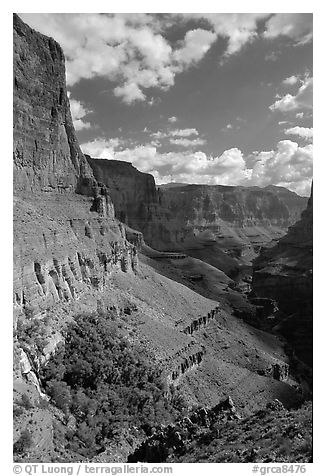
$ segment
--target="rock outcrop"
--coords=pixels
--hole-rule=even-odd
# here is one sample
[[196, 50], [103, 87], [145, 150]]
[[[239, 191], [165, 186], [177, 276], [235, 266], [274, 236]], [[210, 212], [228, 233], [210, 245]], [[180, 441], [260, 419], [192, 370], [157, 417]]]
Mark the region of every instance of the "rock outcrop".
[[14, 141], [14, 182], [15, 190], [34, 191], [79, 191], [92, 193], [92, 187], [96, 185], [92, 172], [77, 142], [71, 116], [65, 81], [65, 59], [61, 48], [54, 40], [36, 32], [23, 23], [18, 16], [14, 14], [14, 129], [13, 133]]
[[257, 296], [271, 298], [277, 302], [278, 307], [282, 314], [279, 328], [293, 345], [298, 357], [310, 365], [312, 364], [312, 301], [313, 281], [312, 277], [313, 257], [312, 251], [313, 247], [313, 199], [311, 194], [307, 208], [302, 214], [301, 218], [275, 246], [262, 252], [254, 262], [253, 289]]
[[123, 227], [113, 219], [90, 211], [92, 200], [75, 195], [67, 196], [60, 194], [41, 196], [35, 194], [26, 201], [26, 196], [16, 196], [14, 208], [14, 300], [15, 314], [34, 315], [52, 307], [59, 302], [66, 303], [78, 299], [88, 289], [103, 290], [109, 280], [110, 274], [114, 268], [124, 271], [135, 270], [137, 263], [137, 254], [135, 246], [126, 241]]
[[95, 159], [85, 154], [88, 163], [92, 170], [94, 175], [98, 182], [108, 187], [110, 195], [114, 203], [116, 216], [118, 219], [131, 227], [142, 231], [146, 223], [151, 220], [152, 209], [158, 202], [158, 195], [156, 189], [154, 177], [152, 175], [140, 172], [131, 163], [115, 160]]
[[221, 424], [231, 421], [236, 421], [241, 419], [230, 396], [212, 408], [208, 409], [202, 407], [195, 411], [190, 415], [175, 423], [162, 428], [157, 431], [151, 436], [144, 441], [128, 459], [130, 463], [142, 462], [157, 463], [166, 461], [169, 455], [175, 456], [184, 452], [189, 441], [198, 438], [202, 431], [208, 429], [214, 425]]
[[14, 195], [14, 305], [16, 313], [36, 314], [54, 305], [59, 301], [67, 302], [77, 299], [84, 290], [91, 286], [97, 289], [102, 289], [111, 270], [116, 265], [124, 271], [136, 268], [137, 259], [135, 246], [127, 242], [124, 228], [115, 220], [114, 207], [106, 187], [99, 185], [78, 144], [71, 116], [65, 81], [65, 59], [61, 48], [54, 40], [34, 31], [14, 15]]
[[219, 310], [218, 306], [216, 308], [207, 313], [207, 315], [201, 316], [197, 319], [195, 319], [188, 325], [184, 328], [183, 332], [191, 335], [202, 328], [204, 328], [208, 325], [209, 321], [215, 317], [219, 311]]
[[289, 365], [286, 363], [282, 362], [278, 362], [273, 364], [269, 367], [267, 369], [263, 369], [258, 372], [261, 375], [269, 376], [276, 380], [281, 381], [287, 381], [287, 380], [289, 376]]
[[179, 359], [176, 358], [177, 364], [172, 364], [174, 369], [170, 375], [168, 379], [168, 383], [173, 383], [174, 385], [178, 383], [181, 376], [188, 372], [193, 368], [199, 365], [202, 361], [205, 353], [205, 349], [203, 346], [199, 346], [195, 344], [196, 345], [190, 345], [186, 352], [185, 350]]

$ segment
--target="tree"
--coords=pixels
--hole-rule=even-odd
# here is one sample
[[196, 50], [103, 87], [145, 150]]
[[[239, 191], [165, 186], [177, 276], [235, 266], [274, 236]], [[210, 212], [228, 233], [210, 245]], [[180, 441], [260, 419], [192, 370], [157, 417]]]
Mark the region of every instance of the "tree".
[[179, 408], [174, 408], [172, 402], [178, 400], [165, 397], [168, 392], [161, 379], [160, 372], [152, 365], [151, 358], [142, 348], [132, 344], [125, 338], [121, 323], [100, 312], [76, 316], [74, 322], [67, 326], [65, 344], [57, 354], [53, 355], [42, 372], [43, 382], [56, 405], [67, 413], [71, 412], [76, 420], [76, 428], [67, 433], [67, 445], [84, 455], [93, 456], [108, 440], [120, 440], [122, 428], [128, 433], [133, 426], [148, 432], [156, 425], [172, 421], [181, 414]]
[[71, 403], [71, 399], [70, 388], [65, 381], [57, 381], [53, 380], [49, 382], [47, 388], [48, 392], [53, 399], [56, 405], [66, 413], [70, 412], [69, 411], [69, 407]]
[[26, 429], [21, 432], [20, 438], [14, 443], [13, 450], [15, 454], [21, 454], [26, 452], [26, 450], [32, 446], [33, 442], [30, 432]]

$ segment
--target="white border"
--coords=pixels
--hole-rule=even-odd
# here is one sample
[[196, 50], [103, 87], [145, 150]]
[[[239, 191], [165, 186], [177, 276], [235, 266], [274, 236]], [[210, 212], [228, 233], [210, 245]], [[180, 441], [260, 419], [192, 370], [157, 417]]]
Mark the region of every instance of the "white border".
[[[0, 129], [2, 138], [0, 155], [1, 159], [1, 233], [0, 281], [1, 303], [1, 388], [0, 392], [2, 420], [1, 430], [0, 461], [4, 463], [3, 474], [12, 474], [12, 420], [11, 416], [12, 390], [11, 358], [12, 354], [12, 191], [12, 12], [107, 12], [172, 12], [217, 12], [223, 13], [244, 12], [314, 12], [314, 18], [314, 147], [315, 151], [314, 172], [314, 344], [314, 465], [307, 465], [307, 474], [323, 474], [321, 465], [325, 457], [325, 451], [323, 441], [325, 425], [325, 405], [323, 387], [325, 376], [323, 347], [326, 336], [325, 323], [326, 318], [325, 303], [322, 297], [325, 292], [326, 280], [325, 271], [326, 237], [325, 226], [326, 218], [324, 206], [326, 191], [325, 182], [326, 178], [325, 167], [326, 156], [324, 147], [325, 127], [325, 72], [325, 37], [326, 25], [325, 8], [322, 1], [292, 1], [276, 0], [272, 2], [246, 1], [231, 1], [220, 3], [203, 0], [199, 2], [167, 0], [163, 2], [143, 1], [134, 2], [121, 0], [111, 4], [107, 1], [73, 2], [58, 0], [52, 3], [41, 1], [15, 1], [1, 7], [0, 24], [1, 66], [1, 96]], [[208, 474], [251, 474], [251, 465], [235, 464], [206, 464], [201, 470]], [[178, 465], [173, 474], [196, 474], [198, 468], [195, 464], [189, 465]]]

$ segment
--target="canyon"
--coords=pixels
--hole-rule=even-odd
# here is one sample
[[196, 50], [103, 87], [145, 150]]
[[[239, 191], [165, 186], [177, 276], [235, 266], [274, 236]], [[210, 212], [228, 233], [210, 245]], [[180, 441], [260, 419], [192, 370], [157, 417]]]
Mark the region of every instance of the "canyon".
[[[61, 47], [53, 40], [33, 30], [14, 14], [14, 280], [13, 285], [14, 331], [14, 442], [17, 448], [25, 430], [30, 435], [33, 443], [18, 460], [31, 462], [80, 461], [83, 457], [77, 450], [62, 442], [63, 435], [78, 434], [75, 415], [59, 407], [47, 393], [42, 376], [51, 365], [51, 359], [68, 343], [67, 330], [80, 315], [103, 315], [115, 322], [129, 344], [138, 348], [158, 373], [164, 387], [164, 399], [171, 402], [176, 391], [182, 398], [189, 413], [195, 407], [208, 407], [213, 425], [220, 418], [213, 416], [235, 408], [237, 416], [245, 418], [277, 398], [287, 408], [298, 407], [308, 394], [301, 371], [299, 380], [289, 353], [287, 339], [296, 323], [301, 304], [297, 303], [294, 316], [290, 316], [289, 295], [292, 274], [310, 300], [310, 271], [312, 198], [300, 222], [296, 222], [308, 201], [284, 189], [188, 185], [181, 187], [156, 187], [154, 178], [137, 170], [130, 163], [90, 158], [81, 152], [72, 121], [65, 81], [65, 61]], [[91, 460], [99, 462], [127, 461], [146, 440], [146, 430], [125, 427], [118, 442], [104, 438]], [[251, 298], [252, 289], [258, 298], [275, 299], [283, 314], [277, 322], [282, 329], [279, 333], [258, 325], [260, 311]], [[297, 346], [303, 331], [298, 325], [298, 333], [293, 333], [297, 359], [309, 366], [308, 354]], [[287, 285], [283, 295], [276, 284], [280, 275]], [[253, 283], [251, 287], [251, 265], [263, 247], [267, 247], [254, 263]], [[302, 253], [307, 257], [301, 268], [297, 263]]]
[[295, 352], [299, 358], [311, 368], [312, 364], [313, 305], [313, 237], [312, 233], [313, 225], [313, 194], [312, 189], [307, 207], [302, 214], [301, 218], [289, 229], [287, 234], [279, 240], [276, 246], [261, 253], [254, 262], [253, 273], [253, 289], [258, 296], [271, 297], [277, 301], [280, 314], [277, 325], [279, 331], [281, 331], [292, 344]]
[[256, 187], [192, 185], [156, 186], [154, 179], [151, 175], [139, 172], [132, 164], [113, 160], [96, 159], [86, 156], [88, 162], [97, 180], [108, 188], [116, 211], [116, 217], [130, 227], [142, 232], [146, 244], [157, 250], [164, 251], [178, 251], [207, 262], [230, 275], [238, 271], [239, 266], [250, 263], [263, 246], [269, 246], [286, 233], [288, 227], [296, 223], [307, 204], [307, 200], [284, 188], [271, 186], [263, 188]]

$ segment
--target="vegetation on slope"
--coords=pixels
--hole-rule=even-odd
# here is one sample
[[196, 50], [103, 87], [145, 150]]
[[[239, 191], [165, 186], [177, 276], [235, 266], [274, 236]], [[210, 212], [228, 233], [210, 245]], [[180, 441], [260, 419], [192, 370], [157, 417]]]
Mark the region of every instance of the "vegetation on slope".
[[130, 343], [117, 321], [113, 317], [94, 313], [76, 316], [75, 322], [68, 325], [65, 338], [65, 342], [42, 370], [41, 376], [44, 387], [54, 402], [65, 414], [67, 421], [73, 419], [73, 424], [67, 426], [62, 443], [66, 449], [85, 457], [90, 458], [104, 450], [106, 445], [119, 440], [122, 434], [150, 434], [153, 427], [164, 422], [171, 421], [180, 416], [183, 410], [182, 400], [174, 393], [170, 393], [161, 379], [159, 369], [154, 368], [148, 355], [138, 346]]

